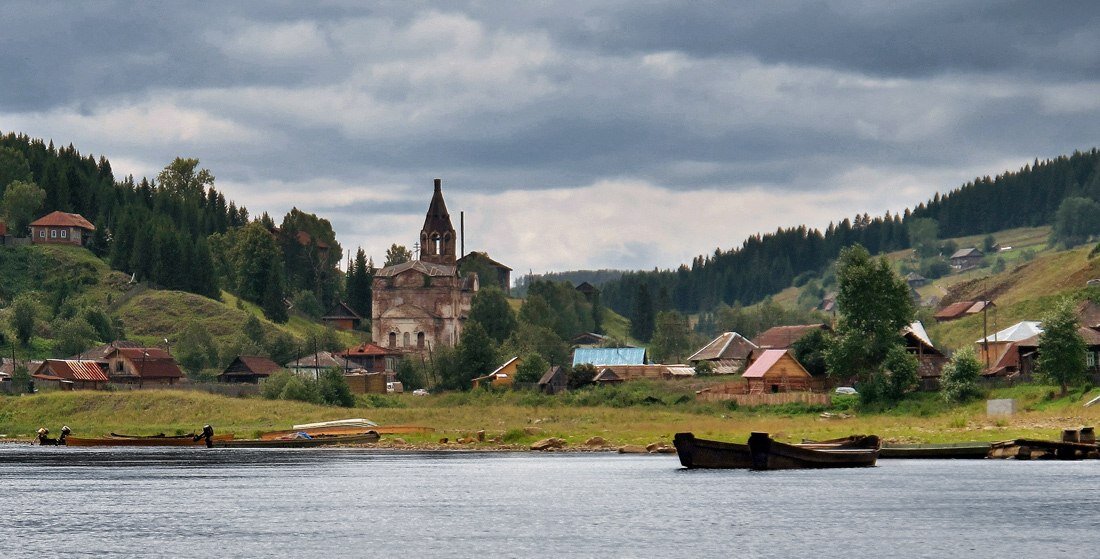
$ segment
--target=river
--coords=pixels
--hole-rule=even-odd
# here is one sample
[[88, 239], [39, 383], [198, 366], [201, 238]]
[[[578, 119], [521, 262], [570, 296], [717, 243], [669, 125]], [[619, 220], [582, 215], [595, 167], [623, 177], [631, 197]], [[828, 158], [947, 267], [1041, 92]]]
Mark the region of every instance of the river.
[[0, 444], [0, 557], [181, 557], [595, 557], [1089, 557], [1100, 540], [1100, 462], [930, 461], [883, 460], [873, 469], [767, 472], [682, 470], [674, 455], [383, 452], [374, 450], [116, 449], [53, 448]]

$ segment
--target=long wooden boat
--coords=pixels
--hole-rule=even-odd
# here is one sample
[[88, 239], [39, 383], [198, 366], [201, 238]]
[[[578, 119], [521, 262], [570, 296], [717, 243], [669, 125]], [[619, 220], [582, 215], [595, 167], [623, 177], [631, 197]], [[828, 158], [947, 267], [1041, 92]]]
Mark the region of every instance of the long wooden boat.
[[820, 449], [808, 448], [783, 443], [773, 440], [767, 433], [753, 432], [748, 439], [748, 445], [751, 458], [750, 468], [754, 470], [869, 467], [874, 466], [878, 455], [878, 449]]
[[236, 439], [224, 441], [214, 441], [213, 446], [220, 448], [310, 448], [324, 446], [360, 444], [377, 442], [381, 436], [375, 432], [369, 432], [352, 435], [320, 436], [308, 438], [270, 439]]
[[884, 444], [879, 451], [879, 458], [889, 459], [987, 459], [991, 447], [991, 443], [975, 442], [960, 442], [958, 443], [909, 444]]
[[989, 453], [989, 458], [1010, 458], [1020, 460], [1035, 460], [1048, 459], [1069, 460], [1092, 459], [1100, 457], [1100, 447], [1096, 444], [1061, 441], [1051, 441], [1021, 438], [1012, 440], [992, 443]]
[[709, 440], [696, 438], [692, 433], [675, 433], [673, 442], [682, 466], [691, 469], [701, 468], [722, 469], [746, 469], [752, 467], [752, 458], [748, 445], [744, 444]]
[[[69, 446], [79, 446], [83, 447], [94, 446], [99, 447], [103, 446], [152, 447], [203, 447], [208, 445], [204, 437], [196, 439], [194, 435], [178, 437], [142, 437], [138, 436], [126, 437], [104, 437], [98, 438], [66, 437], [64, 445]], [[232, 434], [212, 436], [212, 442], [215, 446], [220, 442], [228, 441], [234, 439]]]
[[854, 449], [876, 449], [881, 447], [881, 439], [875, 435], [852, 435], [847, 437], [820, 441], [812, 441], [804, 439], [802, 443], [795, 445], [804, 448], [823, 450]]

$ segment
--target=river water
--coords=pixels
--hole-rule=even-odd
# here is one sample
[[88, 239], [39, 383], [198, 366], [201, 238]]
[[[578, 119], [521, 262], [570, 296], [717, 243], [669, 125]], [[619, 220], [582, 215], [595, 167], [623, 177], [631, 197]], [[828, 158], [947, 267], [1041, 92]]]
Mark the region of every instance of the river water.
[[0, 557], [325, 557], [800, 557], [1092, 557], [1100, 536], [1100, 462], [928, 461], [881, 460], [874, 469], [769, 472], [682, 470], [674, 455], [486, 453], [400, 453], [369, 450], [87, 449], [0, 445]]

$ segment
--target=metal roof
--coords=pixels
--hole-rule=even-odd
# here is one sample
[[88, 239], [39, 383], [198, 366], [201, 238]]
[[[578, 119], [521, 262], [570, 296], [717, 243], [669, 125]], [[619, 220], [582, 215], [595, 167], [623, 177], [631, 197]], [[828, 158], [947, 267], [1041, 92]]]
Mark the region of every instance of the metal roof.
[[621, 365], [641, 365], [646, 363], [646, 348], [627, 347], [625, 348], [579, 348], [574, 351], [573, 366], [584, 364], [590, 364], [598, 366]]
[[94, 382], [106, 382], [109, 380], [96, 361], [84, 360], [46, 360], [35, 373], [42, 374], [44, 369], [55, 376], [65, 379]]
[[411, 269], [432, 277], [443, 277], [456, 275], [456, 266], [437, 264], [419, 260], [413, 260], [407, 262], [383, 268], [377, 271], [375, 277], [392, 277]]
[[76, 227], [94, 231], [95, 226], [79, 214], [55, 211], [40, 218], [29, 224], [31, 226], [46, 226], [69, 227]]
[[745, 359], [757, 346], [736, 332], [726, 332], [721, 334], [705, 346], [687, 358], [689, 362], [694, 361], [724, 359]]
[[[786, 349], [769, 349], [764, 351], [760, 357], [752, 363], [742, 376], [744, 378], [763, 378], [770, 369], [782, 358], [789, 353]], [[793, 356], [791, 358], [802, 370], [808, 378], [810, 375]]]
[[999, 342], [1018, 342], [1042, 333], [1041, 322], [1035, 321], [1022, 321], [987, 337], [978, 340], [974, 343], [983, 343], [988, 342], [992, 343]]

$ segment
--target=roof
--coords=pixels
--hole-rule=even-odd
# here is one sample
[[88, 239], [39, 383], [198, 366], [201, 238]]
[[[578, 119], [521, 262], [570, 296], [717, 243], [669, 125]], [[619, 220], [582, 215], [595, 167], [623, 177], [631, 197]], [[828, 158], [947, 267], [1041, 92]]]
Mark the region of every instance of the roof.
[[444, 199], [441, 190], [441, 179], [435, 179], [433, 196], [428, 209], [422, 229], [425, 232], [437, 232], [441, 234], [450, 231], [454, 231]]
[[412, 260], [410, 261], [382, 268], [376, 272], [375, 277], [392, 277], [411, 269], [432, 277], [448, 276], [452, 276], [456, 275], [456, 266], [437, 264], [419, 260]]
[[[1088, 327], [1082, 326], [1078, 328], [1078, 334], [1082, 337], [1087, 347], [1093, 347], [1100, 346], [1100, 331]], [[1038, 334], [1015, 343], [1019, 347], [1039, 347], [1040, 335]]]
[[69, 357], [70, 360], [105, 360], [107, 356], [117, 348], [140, 348], [140, 343], [122, 340], [118, 340], [113, 342], [96, 347], [85, 351], [79, 354]]
[[1077, 306], [1076, 313], [1079, 323], [1085, 326], [1092, 327], [1096, 327], [1100, 326], [1100, 304], [1089, 299], [1085, 299]]
[[822, 323], [815, 324], [779, 326], [771, 328], [760, 334], [752, 341], [759, 348], [766, 348], [781, 349], [790, 347], [793, 343], [815, 330], [829, 330], [828, 326]]
[[959, 249], [951, 255], [950, 259], [961, 258], [976, 256], [983, 256], [983, 253], [979, 250], [973, 247]]
[[[17, 362], [13, 361], [11, 358], [0, 358], [0, 375], [7, 376], [14, 374]], [[18, 363], [26, 367], [29, 372], [35, 371], [44, 362], [40, 360], [20, 360]]]
[[165, 350], [158, 348], [141, 348], [121, 347], [109, 352], [107, 358], [117, 353], [133, 364], [136, 374], [143, 378], [182, 378], [184, 374], [172, 356]]
[[957, 318], [968, 313], [969, 309], [970, 309], [979, 302], [973, 301], [960, 301], [946, 306], [942, 309], [934, 314], [934, 318], [940, 320]]
[[593, 382], [602, 382], [623, 381], [624, 379], [618, 376], [613, 370], [609, 368], [605, 368], [598, 373], [593, 379]]
[[1042, 332], [1041, 322], [1035, 321], [1022, 321], [987, 337], [978, 340], [974, 343], [979, 343], [1016, 342], [1022, 341], [1033, 336], [1036, 336]]
[[585, 281], [576, 286], [575, 289], [580, 292], [585, 294], [594, 293], [600, 290], [590, 283]]
[[345, 364], [344, 360], [338, 358], [328, 351], [320, 351], [286, 363], [285, 367], [290, 368], [318, 368], [327, 369], [335, 367], [343, 368]]
[[51, 360], [44, 361], [34, 373], [41, 374], [47, 371], [53, 376], [75, 381], [96, 382], [105, 382], [109, 380], [97, 362], [89, 360]]
[[904, 277], [907, 282], [920, 281], [925, 281], [928, 279], [923, 276], [915, 272], [911, 272]]
[[745, 359], [757, 346], [736, 332], [726, 332], [721, 334], [705, 346], [687, 358], [688, 362], [695, 361], [726, 359]]
[[478, 251], [472, 251], [458, 259], [456, 263], [460, 264], [470, 259], [477, 258], [485, 261], [490, 265], [496, 268], [504, 269], [510, 271], [513, 269], [489, 257], [488, 252]]
[[251, 373], [263, 376], [268, 376], [277, 371], [283, 368], [272, 360], [266, 357], [258, 356], [238, 356], [225, 370], [221, 375]]
[[548, 368], [548, 369], [540, 379], [538, 382], [539, 385], [543, 385], [550, 384], [553, 380], [555, 376], [562, 372], [561, 366], [552, 366]]
[[982, 301], [978, 301], [973, 303], [965, 312], [966, 315], [976, 314], [983, 311], [988, 307], [994, 307], [996, 306], [992, 301], [984, 300]]
[[902, 329], [902, 335], [911, 334], [926, 345], [933, 348], [934, 346], [921, 321], [915, 321]]
[[362, 317], [347, 305], [343, 302], [338, 302], [322, 318], [322, 320], [331, 319], [344, 319], [349, 318], [362, 320]]
[[402, 351], [395, 349], [389, 349], [374, 343], [366, 342], [357, 346], [345, 350], [335, 355], [339, 357], [378, 356], [396, 355], [400, 355]]
[[55, 211], [30, 223], [31, 226], [47, 226], [70, 227], [76, 227], [94, 231], [95, 226], [79, 214]]
[[[781, 359], [790, 353], [785, 349], [768, 349], [763, 352], [748, 368], [742, 375], [743, 378], [763, 378], [768, 371]], [[795, 362], [802, 370], [808, 378], [810, 375], [792, 355], [791, 360]]]
[[573, 365], [590, 364], [598, 366], [619, 365], [640, 365], [645, 364], [646, 356], [646, 348], [630, 347], [623, 348], [579, 348], [574, 351]]

